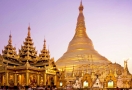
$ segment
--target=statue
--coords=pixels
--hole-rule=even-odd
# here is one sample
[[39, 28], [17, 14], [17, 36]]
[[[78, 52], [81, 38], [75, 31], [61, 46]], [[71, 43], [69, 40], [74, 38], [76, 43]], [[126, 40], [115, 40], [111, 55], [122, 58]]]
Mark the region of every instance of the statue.
[[14, 82], [13, 79], [10, 79], [9, 82], [10, 86], [14, 86]]
[[13, 75], [10, 75], [9, 82], [10, 86], [14, 86]]
[[37, 83], [35, 75], [32, 75], [30, 78], [30, 82], [31, 86], [35, 87]]
[[44, 81], [43, 83], [43, 77], [41, 77], [40, 82], [40, 86], [43, 86]]

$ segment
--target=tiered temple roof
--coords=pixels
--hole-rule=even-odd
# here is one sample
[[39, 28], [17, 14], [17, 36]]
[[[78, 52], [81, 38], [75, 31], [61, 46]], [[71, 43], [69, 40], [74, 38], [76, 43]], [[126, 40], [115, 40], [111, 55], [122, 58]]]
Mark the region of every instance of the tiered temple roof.
[[[7, 66], [8, 64], [8, 68], [12, 69], [21, 69], [29, 67], [33, 69], [42, 68], [40, 69], [39, 69], [40, 71], [43, 68], [48, 67], [50, 67], [48, 66], [55, 68], [53, 69], [57, 69], [54, 61], [54, 58], [50, 58], [50, 53], [48, 49], [46, 47], [46, 42], [45, 38], [44, 41], [43, 50], [42, 48], [40, 55], [39, 53], [39, 57], [37, 54], [37, 50], [36, 52], [34, 45], [33, 47], [34, 44], [32, 39], [31, 36], [30, 29], [31, 31], [30, 25], [28, 28], [28, 33], [26, 39], [25, 37], [25, 42], [22, 43], [25, 44], [21, 46], [21, 49], [19, 49], [19, 53], [17, 56], [16, 49], [16, 48], [12, 46], [12, 37], [10, 33], [9, 38], [8, 45], [4, 47], [4, 50], [2, 50], [2, 58], [4, 58], [2, 62], [4, 62]], [[16, 67], [17, 65], [17, 68]]]
[[43, 49], [42, 48], [40, 55], [39, 53], [39, 57], [37, 61], [34, 65], [38, 67], [48, 66], [49, 64], [50, 58], [50, 54], [49, 50], [46, 49], [46, 40], [44, 38], [44, 42]]
[[28, 30], [28, 34], [26, 38], [25, 37], [25, 42], [23, 44], [25, 45], [21, 46], [21, 49], [19, 51], [19, 56], [20, 56], [19, 60], [23, 62], [26, 62], [27, 60], [32, 63], [36, 62], [38, 59], [37, 55], [37, 51], [36, 51], [34, 46], [33, 48], [33, 42], [31, 38], [30, 31], [31, 30], [29, 25]]
[[50, 58], [49, 52], [50, 54], [49, 50], [46, 49], [46, 40], [44, 38], [44, 43], [42, 51], [41, 49], [41, 54], [39, 54], [39, 61], [48, 61]]
[[18, 62], [18, 56], [16, 52], [16, 48], [14, 46], [13, 48], [12, 41], [12, 37], [10, 33], [9, 38], [7, 46], [4, 47], [4, 51], [3, 49], [2, 52], [3, 58], [4, 58], [10, 61], [14, 62]]

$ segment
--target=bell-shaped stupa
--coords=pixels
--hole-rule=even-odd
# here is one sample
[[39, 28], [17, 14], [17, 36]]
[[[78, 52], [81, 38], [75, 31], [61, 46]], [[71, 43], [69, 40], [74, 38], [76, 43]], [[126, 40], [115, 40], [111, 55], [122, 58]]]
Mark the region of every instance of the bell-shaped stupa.
[[106, 58], [98, 53], [94, 48], [93, 44], [91, 40], [88, 36], [86, 32], [85, 22], [84, 19], [83, 11], [84, 7], [83, 9], [82, 0], [79, 7], [79, 15], [77, 19], [77, 26], [76, 24], [75, 34], [73, 38], [70, 42], [67, 50], [63, 55], [63, 56], [59, 58], [56, 62], [57, 67], [61, 69], [66, 68], [66, 70], [73, 70], [73, 65], [75, 70], [76, 65], [77, 66], [87, 64], [95, 64], [93, 65], [99, 64], [97, 65], [102, 64], [108, 64], [112, 62], [110, 61]]

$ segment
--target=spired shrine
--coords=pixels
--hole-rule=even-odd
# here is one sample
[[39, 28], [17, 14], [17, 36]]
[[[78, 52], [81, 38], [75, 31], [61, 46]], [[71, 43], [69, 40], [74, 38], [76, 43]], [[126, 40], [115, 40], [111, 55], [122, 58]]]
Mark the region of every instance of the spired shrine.
[[124, 67], [116, 63], [113, 63], [103, 56], [98, 53], [94, 48], [92, 41], [88, 36], [86, 32], [86, 30], [83, 12], [84, 6], [83, 8], [82, 1], [81, 2], [79, 8], [79, 15], [77, 19], [77, 25], [75, 30], [75, 34], [73, 38], [70, 42], [67, 50], [55, 63], [54, 58], [50, 58], [50, 53], [48, 49], [46, 47], [46, 40], [44, 40], [44, 44], [40, 54], [38, 56], [32, 41], [30, 30], [30, 25], [28, 28], [28, 33], [18, 54], [16, 53], [16, 49], [12, 44], [12, 37], [10, 33], [8, 43], [4, 48], [4, 50], [2, 50], [2, 54], [0, 54], [0, 86], [15, 86], [19, 85], [24, 86], [29, 86], [36, 87], [37, 85], [42, 86], [54, 86], [64, 88], [117, 88], [115, 87], [124, 88], [132, 88], [132, 76], [129, 72], [127, 65], [127, 60], [124, 61]]
[[59, 73], [59, 72], [55, 64], [54, 59], [55, 58], [50, 58], [49, 50], [46, 49], [46, 40], [44, 40], [44, 44], [40, 54], [37, 57], [37, 50], [36, 52], [34, 45], [33, 47], [33, 42], [30, 33], [30, 25], [28, 28], [28, 32], [27, 36], [24, 41], [22, 47], [21, 45], [21, 49], [19, 49], [19, 53], [17, 55], [16, 50], [16, 49], [12, 44], [12, 37], [13, 36], [9, 35], [8, 45], [4, 47], [4, 50], [2, 50], [2, 55], [0, 55], [0, 85], [3, 86], [16, 86], [20, 85], [23, 86], [27, 86], [36, 87], [37, 85], [42, 86], [57, 86], [57, 82], [58, 78], [57, 73]]

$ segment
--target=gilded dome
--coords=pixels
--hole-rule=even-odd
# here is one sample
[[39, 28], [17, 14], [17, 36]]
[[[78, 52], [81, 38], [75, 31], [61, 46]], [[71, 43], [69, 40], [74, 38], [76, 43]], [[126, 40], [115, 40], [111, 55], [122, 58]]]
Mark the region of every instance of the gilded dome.
[[[96, 65], [96, 64], [100, 65], [99, 64], [103, 65], [101, 64], [108, 64], [112, 62], [110, 61], [106, 58], [98, 53], [94, 48], [93, 44], [91, 40], [88, 36], [86, 32], [86, 30], [84, 18], [83, 12], [83, 6], [81, 2], [79, 9], [79, 15], [77, 19], [77, 23], [74, 37], [73, 38], [70, 42], [67, 50], [63, 55], [63, 56], [59, 58], [56, 62], [57, 67], [61, 69], [65, 67], [70, 71], [73, 69], [73, 65], [75, 67], [77, 67], [81, 65], [88, 64], [86, 65], [92, 64]], [[80, 9], [81, 7], [82, 9]]]

